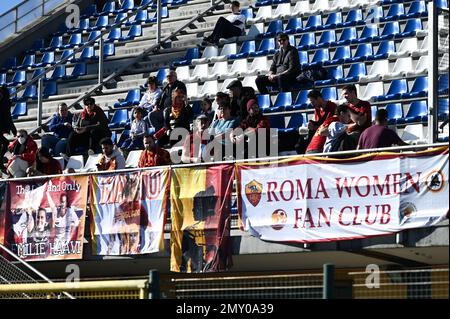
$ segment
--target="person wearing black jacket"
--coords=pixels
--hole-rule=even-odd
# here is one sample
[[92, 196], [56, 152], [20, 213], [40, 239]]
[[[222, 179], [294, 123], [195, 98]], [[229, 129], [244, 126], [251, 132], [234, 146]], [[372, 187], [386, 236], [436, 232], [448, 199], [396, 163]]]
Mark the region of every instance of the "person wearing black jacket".
[[15, 135], [18, 133], [12, 119], [11, 114], [11, 105], [10, 96], [8, 91], [6, 87], [0, 86], [0, 170], [5, 171], [4, 163], [3, 162], [3, 158], [8, 149], [9, 142], [3, 135], [11, 133]]
[[226, 88], [230, 91], [231, 101], [231, 115], [235, 117], [238, 116], [242, 119], [246, 118], [248, 114], [247, 109], [247, 102], [252, 99], [256, 99], [255, 90], [251, 87], [243, 87], [241, 81], [237, 80], [233, 80]]
[[296, 48], [290, 45], [288, 36], [284, 33], [280, 33], [277, 38], [280, 48], [275, 54], [273, 60], [269, 73], [265, 75], [260, 75], [256, 78], [255, 82], [260, 94], [268, 94], [267, 86], [278, 88], [281, 92], [285, 92], [289, 91], [296, 80], [296, 78], [300, 71], [298, 52]]
[[100, 141], [105, 137], [110, 137], [111, 133], [108, 127], [109, 122], [103, 110], [95, 104], [95, 100], [90, 97], [83, 99], [85, 107], [78, 119], [74, 128], [74, 131], [69, 135], [67, 146], [67, 155], [70, 156], [75, 154], [76, 148], [81, 147], [89, 149], [88, 153], [96, 154], [101, 152], [101, 148]]

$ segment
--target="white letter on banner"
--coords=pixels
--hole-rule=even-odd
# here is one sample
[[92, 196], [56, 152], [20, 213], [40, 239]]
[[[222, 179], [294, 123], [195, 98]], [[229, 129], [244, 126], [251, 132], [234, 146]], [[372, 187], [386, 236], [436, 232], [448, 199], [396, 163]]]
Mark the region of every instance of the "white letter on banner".
[[80, 270], [78, 265], [74, 264], [70, 264], [66, 266], [65, 272], [70, 274], [66, 277], [66, 284], [68, 287], [72, 287], [75, 288], [79, 286], [80, 276]]
[[65, 22], [66, 26], [68, 29], [77, 28], [79, 27], [80, 19], [80, 10], [79, 6], [74, 4], [71, 4], [66, 7], [65, 12], [70, 14], [66, 18]]
[[380, 288], [380, 273], [379, 266], [375, 264], [369, 264], [366, 268], [366, 273], [370, 273], [369, 274], [366, 278], [365, 284], [368, 289], [379, 288]]

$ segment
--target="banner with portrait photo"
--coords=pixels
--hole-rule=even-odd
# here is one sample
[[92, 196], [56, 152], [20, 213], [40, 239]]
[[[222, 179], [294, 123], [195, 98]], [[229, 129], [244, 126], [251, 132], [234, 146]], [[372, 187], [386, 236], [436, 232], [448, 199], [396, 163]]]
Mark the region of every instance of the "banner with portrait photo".
[[395, 233], [407, 229], [433, 226], [448, 218], [449, 203], [448, 188], [448, 148], [441, 148], [410, 154], [384, 153], [362, 155], [351, 159], [336, 159], [316, 157], [305, 157], [269, 163], [238, 164], [238, 208], [241, 219], [241, 228], [262, 240], [283, 242], [317, 242], [355, 239]]
[[212, 167], [177, 168], [172, 171], [171, 182], [171, 219], [172, 223], [171, 238], [171, 271], [178, 272], [194, 273], [223, 271], [229, 269], [232, 264], [230, 231], [231, 195], [234, 178], [234, 165], [217, 165]]
[[154, 253], [160, 251], [164, 246], [163, 230], [167, 211], [169, 173], [169, 169], [156, 169], [137, 172], [118, 174], [112, 174], [91, 176], [91, 208], [92, 214], [91, 233], [93, 254], [102, 255], [128, 255]]
[[4, 212], [4, 226], [0, 231], [4, 236], [5, 245], [21, 258], [28, 261], [33, 260], [48, 260], [81, 259], [83, 251], [83, 241], [86, 211], [88, 181], [87, 177], [66, 177], [43, 179], [24, 182], [8, 182], [6, 201]]

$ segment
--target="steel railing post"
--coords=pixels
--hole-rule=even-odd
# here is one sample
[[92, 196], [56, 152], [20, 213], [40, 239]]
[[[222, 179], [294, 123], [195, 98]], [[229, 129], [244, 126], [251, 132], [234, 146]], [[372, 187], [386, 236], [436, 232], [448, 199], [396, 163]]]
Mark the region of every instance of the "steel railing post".
[[437, 90], [438, 78], [438, 39], [439, 35], [438, 30], [438, 12], [437, 7], [434, 1], [430, 1], [428, 4], [428, 23], [429, 35], [428, 40], [429, 54], [428, 83], [428, 142], [433, 143], [437, 141], [438, 131], [438, 94]]
[[37, 125], [38, 129], [41, 125], [42, 123], [42, 108], [43, 90], [43, 77], [41, 77], [38, 81], [38, 89], [37, 87], [38, 92], [37, 111]]
[[99, 85], [103, 83], [103, 74], [104, 60], [103, 56], [104, 52], [104, 44], [103, 33], [99, 40], [99, 56], [98, 75], [98, 83]]

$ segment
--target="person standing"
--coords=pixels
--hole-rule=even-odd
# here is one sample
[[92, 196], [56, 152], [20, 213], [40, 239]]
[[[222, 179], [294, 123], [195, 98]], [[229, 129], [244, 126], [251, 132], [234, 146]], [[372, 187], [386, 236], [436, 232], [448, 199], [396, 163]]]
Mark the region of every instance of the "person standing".
[[6, 87], [0, 85], [0, 168], [1, 172], [6, 173], [6, 169], [4, 165], [3, 160], [4, 156], [8, 150], [9, 141], [5, 138], [4, 134], [11, 134], [16, 135], [17, 131], [12, 119], [11, 114], [11, 104], [9, 92]]
[[360, 121], [360, 123], [355, 123], [349, 127], [348, 132], [356, 132], [362, 133], [365, 129], [369, 128], [372, 124], [371, 106], [368, 101], [361, 100], [357, 97], [357, 93], [356, 86], [352, 84], [346, 85], [343, 89], [343, 96], [346, 100], [349, 108], [354, 112], [351, 113], [357, 114], [364, 115], [364, 117], [365, 121]]

